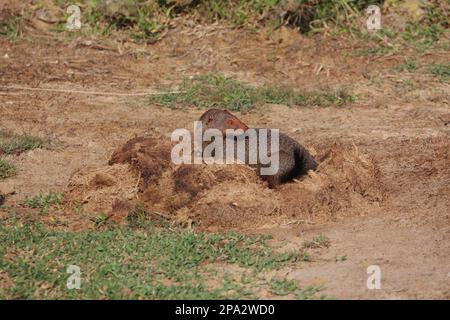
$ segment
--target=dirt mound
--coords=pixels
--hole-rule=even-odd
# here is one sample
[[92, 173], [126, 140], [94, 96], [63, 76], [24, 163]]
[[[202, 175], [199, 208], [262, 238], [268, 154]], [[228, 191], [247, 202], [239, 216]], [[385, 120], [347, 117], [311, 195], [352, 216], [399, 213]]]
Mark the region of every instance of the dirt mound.
[[82, 204], [85, 211], [94, 212], [102, 211], [114, 220], [119, 221], [127, 215], [125, 211], [130, 211], [137, 205], [144, 208], [148, 212], [152, 212], [185, 224], [194, 223], [198, 228], [211, 230], [240, 229], [277, 223], [289, 220], [302, 220], [333, 219], [362, 212], [364, 208], [383, 200], [383, 188], [378, 167], [372, 158], [358, 151], [356, 147], [335, 144], [328, 148], [319, 158], [321, 162], [316, 172], [311, 172], [299, 181], [286, 184], [276, 190], [269, 189], [250, 167], [242, 165], [174, 165], [170, 160], [171, 144], [164, 139], [139, 137], [131, 140], [113, 154], [108, 166], [101, 168], [85, 168], [74, 173], [70, 179], [68, 196], [69, 202], [77, 201]]
[[2, 1], [0, 4], [0, 22], [6, 22], [12, 18], [20, 16], [22, 10], [24, 6], [23, 4], [19, 4], [17, 1], [7, 0], [6, 1]]
[[384, 187], [382, 183], [381, 171], [373, 157], [360, 152], [356, 146], [352, 146], [334, 143], [322, 157], [318, 170], [314, 172], [310, 171], [307, 177], [299, 183], [285, 185], [280, 191], [284, 197], [284, 203], [281, 209], [284, 213], [293, 217], [299, 217], [309, 220], [323, 220], [336, 219], [343, 216], [358, 215], [364, 212], [368, 206], [381, 202], [384, 197]]
[[85, 167], [74, 172], [70, 178], [65, 195], [65, 200], [72, 209], [77, 208], [85, 213], [88, 217], [93, 218], [97, 216], [101, 213], [107, 214], [111, 214], [114, 204], [119, 201], [129, 201], [136, 200], [138, 196], [138, 175], [129, 164], [116, 164], [114, 165], [96, 168], [90, 167]]
[[113, 165], [119, 163], [128, 163], [139, 172], [145, 185], [146, 186], [155, 181], [160, 177], [163, 171], [170, 167], [171, 161], [170, 157], [172, 144], [165, 139], [150, 137], [137, 137], [128, 141], [124, 146], [113, 153], [108, 164]]
[[257, 178], [246, 181], [237, 181], [233, 179], [217, 185], [201, 194], [191, 206], [190, 211], [194, 221], [199, 225], [205, 228], [247, 228], [258, 226], [277, 224], [281, 222], [304, 221], [315, 222], [319, 221], [334, 220], [344, 216], [357, 215], [365, 212], [368, 206], [381, 202], [384, 197], [384, 187], [381, 182], [381, 173], [373, 158], [361, 152], [354, 146], [347, 146], [340, 144], [333, 144], [325, 153], [318, 157], [321, 161], [317, 171], [310, 171], [307, 177], [284, 185], [276, 190], [268, 189], [253, 172], [247, 173], [246, 178]]

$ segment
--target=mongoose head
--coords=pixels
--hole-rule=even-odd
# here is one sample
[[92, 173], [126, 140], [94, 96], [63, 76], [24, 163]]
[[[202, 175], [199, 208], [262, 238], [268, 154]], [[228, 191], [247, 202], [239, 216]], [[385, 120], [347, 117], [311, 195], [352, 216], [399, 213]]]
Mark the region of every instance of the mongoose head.
[[211, 109], [202, 114], [199, 120], [202, 122], [203, 128], [204, 130], [212, 128], [219, 129], [224, 135], [227, 129], [232, 129], [234, 130], [241, 129], [245, 132], [249, 127], [240, 120], [229, 112], [225, 110], [217, 109]]

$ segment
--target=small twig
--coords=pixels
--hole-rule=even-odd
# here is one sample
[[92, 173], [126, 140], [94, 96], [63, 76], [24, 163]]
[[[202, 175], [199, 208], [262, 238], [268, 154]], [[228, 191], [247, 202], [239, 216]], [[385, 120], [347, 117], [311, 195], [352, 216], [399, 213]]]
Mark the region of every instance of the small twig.
[[[185, 91], [181, 91], [159, 92], [142, 92], [128, 93], [106, 92], [95, 91], [73, 90], [64, 89], [42, 88], [34, 88], [18, 86], [0, 86], [0, 90], [13, 90], [36, 91], [57, 92], [62, 93], [79, 94], [96, 95], [119, 96], [140, 96], [157, 95], [172, 94], [176, 94], [185, 93]], [[0, 94], [9, 94], [6, 92], [0, 92]]]
[[139, 175], [135, 186], [133, 190], [136, 191], [138, 191], [138, 187], [140, 182], [142, 173], [140, 172], [139, 171]]

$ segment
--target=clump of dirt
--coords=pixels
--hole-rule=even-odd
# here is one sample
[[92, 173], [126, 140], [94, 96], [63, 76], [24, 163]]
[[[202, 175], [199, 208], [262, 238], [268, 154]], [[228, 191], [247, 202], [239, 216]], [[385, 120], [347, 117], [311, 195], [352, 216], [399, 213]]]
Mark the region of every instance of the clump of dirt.
[[343, 216], [358, 215], [366, 211], [369, 206], [381, 202], [384, 198], [384, 192], [385, 188], [382, 183], [382, 174], [374, 158], [364, 153], [360, 152], [356, 146], [334, 143], [322, 157], [317, 172], [310, 171], [307, 177], [299, 183], [284, 185], [280, 191], [284, 195], [282, 211], [288, 215], [314, 221], [336, 219]]
[[109, 165], [103, 168], [79, 170], [72, 176], [69, 183], [68, 200], [81, 202], [86, 211], [95, 212], [101, 210], [119, 224], [135, 206], [143, 207], [147, 212], [157, 213], [174, 221], [188, 225], [192, 223], [199, 228], [211, 230], [240, 229], [277, 223], [288, 220], [326, 220], [359, 213], [372, 204], [382, 201], [383, 195], [380, 172], [376, 163], [371, 157], [358, 151], [356, 147], [337, 144], [332, 145], [323, 153], [318, 170], [310, 173], [299, 181], [286, 184], [275, 190], [269, 188], [257, 175], [254, 170], [244, 165], [174, 165], [170, 160], [171, 144], [163, 138], [149, 137], [138, 137], [129, 141], [112, 155]]
[[21, 11], [24, 5], [20, 5], [17, 1], [5, 0], [7, 1], [2, 1], [2, 3], [0, 3], [0, 23], [5, 23], [12, 19], [21, 15]]
[[135, 170], [128, 164], [116, 164], [107, 166], [94, 168], [95, 167], [85, 167], [76, 171], [71, 175], [64, 198], [71, 209], [77, 208], [85, 213], [90, 218], [97, 217], [100, 213], [109, 214], [113, 212], [113, 205], [118, 201], [130, 201], [135, 200], [138, 196], [138, 190], [139, 176]]
[[172, 144], [165, 139], [152, 137], [135, 137], [127, 142], [124, 146], [113, 153], [108, 164], [111, 165], [119, 163], [128, 163], [139, 172], [143, 180], [145, 186], [147, 186], [151, 183], [156, 181], [167, 168], [169, 168], [171, 161], [170, 157]]

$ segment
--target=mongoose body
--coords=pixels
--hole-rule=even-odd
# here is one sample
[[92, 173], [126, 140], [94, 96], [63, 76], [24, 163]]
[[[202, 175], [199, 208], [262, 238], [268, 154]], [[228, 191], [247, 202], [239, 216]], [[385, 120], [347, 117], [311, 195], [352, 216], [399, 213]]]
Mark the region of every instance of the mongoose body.
[[[283, 183], [305, 174], [310, 170], [317, 169], [317, 163], [310, 153], [298, 142], [285, 134], [279, 132], [279, 149], [278, 153], [279, 165], [278, 171], [272, 175], [261, 175], [259, 169], [258, 172], [262, 179], [267, 181], [270, 188], [274, 188]], [[229, 112], [225, 110], [216, 109], [212, 109], [205, 112], [200, 118], [204, 130], [213, 128], [221, 131], [224, 137], [227, 129], [237, 130], [242, 129], [245, 133], [249, 128], [247, 125]], [[249, 143], [245, 143], [245, 163], [249, 165], [249, 155], [253, 152], [258, 152], [258, 145], [251, 147]], [[267, 150], [270, 150], [271, 144], [271, 129], [267, 129]], [[259, 164], [259, 156], [257, 164], [251, 166], [261, 169], [265, 165]], [[264, 128], [253, 128], [259, 136], [260, 132]], [[247, 135], [244, 139], [248, 139]]]

